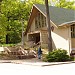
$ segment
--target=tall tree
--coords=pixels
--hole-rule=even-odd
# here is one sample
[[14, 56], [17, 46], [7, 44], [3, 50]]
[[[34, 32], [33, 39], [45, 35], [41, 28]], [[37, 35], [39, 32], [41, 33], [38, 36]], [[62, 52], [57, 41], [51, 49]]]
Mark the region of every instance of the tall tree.
[[21, 37], [22, 30], [21, 19], [24, 20], [24, 31], [26, 28], [27, 23], [29, 16], [29, 15], [31, 8], [34, 3], [41, 3], [42, 5], [43, 1], [44, 0], [39, 1], [41, 0], [27, 0], [29, 1], [23, 0], [25, 1], [17, 0], [2, 0], [1, 4], [1, 8], [0, 21], [0, 38], [5, 39], [1, 37], [5, 37], [6, 36], [5, 40], [6, 38], [6, 43], [16, 43], [21, 41], [21, 40], [22, 35]]
[[70, 1], [63, 0], [59, 0], [57, 4], [56, 5], [57, 7], [61, 7], [66, 8], [73, 9], [73, 7], [74, 1], [70, 2]]
[[[24, 18], [25, 14], [24, 13], [25, 10], [23, 10], [23, 6], [24, 4], [22, 5], [22, 3], [18, 2], [19, 1], [13, 0], [12, 2], [11, 0], [6, 1], [6, 0], [3, 0], [1, 4], [1, 14], [0, 14], [1, 16], [0, 16], [0, 26], [1, 26], [1, 28], [2, 29], [1, 32], [3, 35], [6, 35], [6, 43], [15, 43], [16, 42], [17, 43], [17, 42], [20, 42], [20, 38], [21, 38], [21, 23], [20, 23], [20, 19], [21, 17]], [[17, 40], [14, 40], [14, 37], [15, 37], [15, 39], [17, 39]], [[15, 35], [17, 33], [17, 36]], [[12, 36], [12, 37], [9, 37]], [[2, 32], [3, 31], [3, 33]], [[14, 33], [12, 34], [12, 33]], [[4, 34], [5, 33], [5, 34]], [[13, 41], [12, 40], [13, 40]], [[17, 41], [18, 40], [18, 41]]]
[[52, 51], [52, 40], [51, 35], [51, 31], [50, 18], [49, 11], [48, 0], [45, 0], [46, 12], [46, 20], [48, 33], [48, 47], [49, 51]]
[[75, 2], [74, 1], [64, 0], [51, 0], [50, 4], [54, 6], [59, 7], [65, 8], [74, 9], [74, 6]]

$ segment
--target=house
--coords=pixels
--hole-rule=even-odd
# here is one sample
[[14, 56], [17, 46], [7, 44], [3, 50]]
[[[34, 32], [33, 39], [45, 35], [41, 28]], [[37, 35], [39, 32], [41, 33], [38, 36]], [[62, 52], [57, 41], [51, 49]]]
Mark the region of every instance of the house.
[[[60, 48], [67, 50], [69, 54], [72, 50], [75, 50], [75, 13], [74, 15], [75, 11], [74, 10], [61, 8], [51, 6], [49, 7], [50, 11], [49, 9], [50, 15], [50, 20], [51, 18], [50, 24], [51, 22], [51, 27], [52, 43], [53, 49]], [[30, 17], [29, 19], [27, 28], [25, 34], [25, 41], [35, 41], [33, 42], [38, 43], [40, 41], [41, 43], [41, 45], [43, 48], [47, 48], [48, 46], [48, 36], [47, 29], [46, 20], [46, 16], [45, 5], [40, 4], [37, 4], [33, 5], [33, 6]]]

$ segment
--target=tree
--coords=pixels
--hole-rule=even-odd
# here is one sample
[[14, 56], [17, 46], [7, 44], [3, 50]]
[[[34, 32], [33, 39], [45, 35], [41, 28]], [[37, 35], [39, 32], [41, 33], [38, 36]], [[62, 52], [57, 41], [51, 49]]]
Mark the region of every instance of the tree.
[[50, 18], [49, 11], [48, 0], [45, 0], [46, 12], [46, 20], [48, 33], [48, 47], [49, 51], [52, 51], [52, 40], [51, 35], [51, 31]]
[[74, 0], [73, 2], [71, 2], [64, 0], [60, 0], [56, 5], [57, 7], [61, 7], [66, 8], [73, 9]]
[[[44, 0], [39, 1], [41, 0], [27, 0], [29, 1], [23, 0], [25, 1], [17, 0], [2, 0], [1, 5], [0, 20], [0, 33], [1, 39], [5, 39], [3, 38], [2, 37], [2, 36], [7, 38], [5, 38], [7, 44], [8, 43], [17, 43], [21, 41], [21, 39], [22, 35], [21, 37], [22, 30], [21, 19], [24, 20], [24, 31], [26, 29], [27, 23], [29, 16], [30, 11], [33, 4], [34, 3], [41, 3], [42, 5], [43, 1]], [[5, 44], [5, 41], [4, 42]]]
[[69, 1], [65, 0], [51, 0], [50, 4], [54, 6], [59, 7], [65, 8], [74, 9], [74, 1], [71, 1], [67, 0]]
[[[10, 0], [7, 1], [6, 0], [3, 0], [1, 4], [1, 14], [0, 15], [2, 15], [0, 16], [0, 27], [1, 28], [0, 31], [2, 35], [6, 36], [6, 43], [15, 43], [16, 42], [17, 43], [17, 40], [18, 40], [19, 43], [21, 41], [21, 30], [22, 28], [21, 28], [20, 18], [24, 18], [24, 16], [27, 16], [24, 13], [25, 10], [22, 10], [23, 9], [23, 6], [24, 4], [21, 3], [15, 0], [12, 1]], [[12, 39], [14, 39], [15, 36], [15, 39], [17, 39], [17, 40], [15, 40], [15, 42], [11, 42], [11, 37], [10, 36], [12, 36]], [[15, 33], [17, 33], [17, 36], [15, 35]], [[12, 35], [12, 33], [14, 34]], [[21, 14], [23, 14], [21, 15]], [[18, 38], [17, 37], [18, 36]], [[20, 13], [20, 14], [19, 14]], [[2, 32], [3, 32], [3, 33]], [[13, 36], [14, 35], [14, 36]], [[19, 40], [18, 39], [19, 39]], [[8, 41], [9, 40], [9, 41]], [[14, 40], [13, 40], [14, 41]]]

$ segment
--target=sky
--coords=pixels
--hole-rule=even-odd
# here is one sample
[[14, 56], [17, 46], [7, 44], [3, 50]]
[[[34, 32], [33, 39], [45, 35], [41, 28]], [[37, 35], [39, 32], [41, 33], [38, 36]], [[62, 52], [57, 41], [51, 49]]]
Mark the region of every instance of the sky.
[[[21, 1], [25, 1], [25, 0], [21, 0]], [[26, 0], [27, 2], [28, 0]]]
[[[61, 0], [57, 0], [56, 2], [54, 2], [51, 0], [50, 1], [52, 6], [53, 6], [58, 2]], [[75, 0], [65, 0], [68, 1], [75, 1]]]

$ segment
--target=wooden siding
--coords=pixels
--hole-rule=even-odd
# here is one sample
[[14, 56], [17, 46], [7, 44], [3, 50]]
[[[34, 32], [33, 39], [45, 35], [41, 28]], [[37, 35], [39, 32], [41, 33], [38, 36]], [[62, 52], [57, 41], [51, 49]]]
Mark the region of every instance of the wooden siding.
[[34, 32], [35, 30], [35, 18], [32, 23], [30, 28], [30, 32]]

